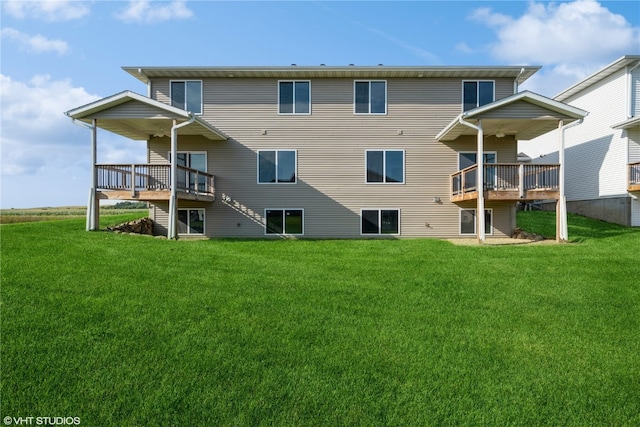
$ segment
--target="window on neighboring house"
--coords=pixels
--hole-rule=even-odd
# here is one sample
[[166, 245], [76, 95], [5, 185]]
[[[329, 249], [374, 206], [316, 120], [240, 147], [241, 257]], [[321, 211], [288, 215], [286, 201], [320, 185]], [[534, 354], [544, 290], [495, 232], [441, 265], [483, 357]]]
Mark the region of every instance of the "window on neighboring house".
[[[460, 235], [476, 235], [476, 209], [460, 209]], [[492, 209], [485, 209], [485, 233], [489, 235], [492, 234], [493, 227], [492, 224]]]
[[258, 150], [258, 183], [296, 183], [296, 150]]
[[279, 114], [310, 114], [311, 108], [310, 81], [279, 81]]
[[484, 105], [494, 101], [494, 81], [463, 81], [463, 111], [470, 110]]
[[404, 183], [404, 150], [366, 150], [366, 183]]
[[355, 103], [354, 110], [356, 114], [386, 114], [387, 110], [387, 104], [386, 81], [354, 81], [354, 95]]
[[304, 230], [303, 223], [303, 209], [265, 209], [266, 229], [266, 234], [279, 234], [302, 235]]
[[204, 234], [205, 224], [205, 209], [178, 209], [178, 234]]
[[172, 106], [197, 114], [202, 114], [202, 81], [190, 80], [185, 81], [172, 81], [170, 84], [171, 90], [170, 97]]
[[400, 226], [400, 214], [398, 209], [361, 209], [361, 234], [399, 234]]

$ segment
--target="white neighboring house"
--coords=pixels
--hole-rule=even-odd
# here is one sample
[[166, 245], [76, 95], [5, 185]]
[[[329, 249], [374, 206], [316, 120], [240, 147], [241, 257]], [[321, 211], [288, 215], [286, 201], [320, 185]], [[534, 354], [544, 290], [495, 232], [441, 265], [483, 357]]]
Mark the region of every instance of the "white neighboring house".
[[[629, 226], [640, 226], [640, 55], [626, 55], [557, 95], [552, 99], [589, 111], [582, 125], [565, 129], [565, 164], [567, 211], [581, 215]], [[520, 141], [520, 149], [532, 158], [532, 163], [542, 164], [558, 162], [558, 143], [560, 136], [557, 130], [528, 141]]]

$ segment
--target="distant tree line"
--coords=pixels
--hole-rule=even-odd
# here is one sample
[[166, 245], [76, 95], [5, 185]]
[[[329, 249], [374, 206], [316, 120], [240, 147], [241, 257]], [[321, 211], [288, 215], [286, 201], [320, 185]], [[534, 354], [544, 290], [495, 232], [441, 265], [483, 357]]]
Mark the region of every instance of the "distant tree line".
[[111, 206], [104, 206], [104, 208], [113, 209], [145, 209], [149, 206], [147, 206], [147, 202], [141, 202], [125, 201], [123, 202], [119, 202]]

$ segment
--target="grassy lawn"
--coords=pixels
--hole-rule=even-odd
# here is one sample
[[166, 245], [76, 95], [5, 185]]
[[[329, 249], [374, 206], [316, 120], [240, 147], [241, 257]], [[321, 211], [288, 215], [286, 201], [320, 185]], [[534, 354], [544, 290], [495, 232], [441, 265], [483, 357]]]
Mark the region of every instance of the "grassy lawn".
[[[80, 417], [82, 426], [209, 425], [398, 425], [491, 425], [615, 426], [640, 425], [640, 230], [569, 216], [569, 234], [575, 243], [562, 245], [456, 246], [440, 240], [254, 241], [241, 240], [173, 241], [103, 232], [85, 233], [83, 220], [1, 225], [1, 313], [2, 355], [0, 417], [53, 416]], [[517, 221], [526, 230], [548, 235], [554, 234], [554, 215], [543, 212], [522, 212]], [[103, 227], [131, 217], [102, 217]]]

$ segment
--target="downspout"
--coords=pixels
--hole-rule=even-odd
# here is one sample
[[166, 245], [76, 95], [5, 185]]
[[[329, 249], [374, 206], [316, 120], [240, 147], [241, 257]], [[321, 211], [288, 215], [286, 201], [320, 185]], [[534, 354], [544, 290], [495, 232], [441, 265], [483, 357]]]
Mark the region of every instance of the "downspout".
[[150, 98], [151, 98], [151, 82], [149, 78], [145, 75], [142, 69], [143, 68], [138, 68], [138, 73], [142, 76], [147, 80], [146, 84], [147, 88], [147, 97]]
[[68, 114], [64, 113], [71, 119], [74, 124], [85, 128], [91, 130], [91, 139], [92, 143], [91, 150], [91, 156], [92, 160], [91, 167], [91, 174], [92, 178], [91, 182], [91, 186], [88, 198], [86, 217], [86, 231], [94, 231], [98, 229], [99, 225], [99, 213], [96, 206], [97, 173], [96, 167], [97, 159], [97, 120], [93, 119], [91, 124], [86, 123], [76, 119], [72, 118]]
[[[627, 115], [627, 119], [634, 117], [634, 107], [632, 103], [633, 99], [632, 92], [632, 73], [640, 64], [639, 60], [634, 66], [627, 70], [627, 89], [626, 93], [627, 99], [627, 109], [628, 107]], [[638, 102], [638, 100], [635, 101]]]
[[189, 112], [189, 120], [186, 121], [180, 124], [176, 124], [176, 120], [174, 118], [174, 123], [171, 129], [171, 189], [169, 205], [169, 211], [168, 238], [171, 239], [177, 239], [177, 233], [176, 221], [177, 213], [177, 130], [194, 122], [196, 117]]
[[476, 214], [477, 224], [477, 234], [479, 242], [482, 243], [486, 240], [485, 227], [484, 204], [484, 169], [483, 136], [482, 122], [478, 119], [478, 126], [464, 120], [462, 114], [459, 118], [459, 123], [476, 130], [477, 134], [477, 180], [476, 184], [478, 189], [477, 193], [478, 193]]
[[519, 93], [518, 92], [519, 87], [518, 83], [518, 80], [520, 77], [525, 71], [524, 67], [522, 68], [521, 68], [520, 72], [514, 81], [514, 87], [513, 94]]
[[565, 131], [568, 129], [583, 123], [584, 118], [580, 118], [579, 120], [564, 126], [562, 120], [559, 121], [560, 133], [559, 162], [560, 165], [559, 170], [559, 208], [557, 214], [559, 215], [558, 226], [558, 232], [557, 241], [568, 241], [568, 233], [567, 214], [565, 190]]

